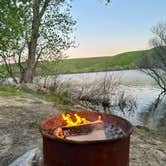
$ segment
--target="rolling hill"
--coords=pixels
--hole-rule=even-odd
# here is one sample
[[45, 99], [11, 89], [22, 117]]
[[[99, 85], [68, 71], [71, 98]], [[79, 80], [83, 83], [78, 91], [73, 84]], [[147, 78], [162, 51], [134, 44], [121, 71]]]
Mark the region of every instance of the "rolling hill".
[[[105, 71], [114, 70], [133, 69], [137, 68], [136, 65], [141, 55], [144, 53], [151, 51], [152, 50], [144, 50], [142, 51], [137, 51], [122, 53], [114, 56], [100, 57], [85, 58], [69, 59], [65, 59], [63, 60], [58, 63], [54, 61], [46, 61], [41, 63], [40, 62], [37, 70], [39, 74], [43, 73], [48, 74], [54, 74], [53, 71], [55, 71], [57, 69], [59, 73], [73, 73], [90, 72]], [[47, 72], [46, 68], [49, 68], [48, 73]]]

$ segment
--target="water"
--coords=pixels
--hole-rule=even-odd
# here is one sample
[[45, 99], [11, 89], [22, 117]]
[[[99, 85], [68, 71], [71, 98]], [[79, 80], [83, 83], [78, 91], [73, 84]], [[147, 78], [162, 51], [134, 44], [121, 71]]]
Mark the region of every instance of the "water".
[[137, 104], [137, 108], [132, 113], [128, 112], [123, 112], [119, 111], [116, 109], [112, 109], [112, 113], [120, 116], [129, 120], [132, 124], [145, 126], [152, 129], [162, 130], [166, 131], [166, 104], [165, 99], [161, 100], [155, 108], [156, 100], [161, 92], [161, 90], [157, 85], [154, 80], [142, 72], [137, 70], [124, 70], [124, 71], [102, 72], [92, 73], [70, 74], [60, 75], [58, 79], [62, 81], [63, 82], [67, 81], [70, 84], [93, 84], [99, 82], [97, 81], [103, 80], [106, 75], [112, 75], [114, 79], [119, 79], [120, 77], [120, 86], [119, 91], [124, 91], [125, 93], [126, 94], [131, 96], [135, 99]]
[[59, 79], [62, 81], [66, 81], [66, 80], [70, 83], [75, 82], [80, 83], [84, 83], [88, 81], [88, 83], [93, 83], [94, 81], [104, 79], [105, 76], [108, 75], [112, 75], [112, 76], [121, 80], [121, 84], [125, 86], [129, 86], [150, 87], [157, 87], [155, 81], [148, 76], [142, 72], [137, 70], [123, 70], [121, 71], [102, 72], [87, 73], [71, 74], [64, 74], [59, 76]]

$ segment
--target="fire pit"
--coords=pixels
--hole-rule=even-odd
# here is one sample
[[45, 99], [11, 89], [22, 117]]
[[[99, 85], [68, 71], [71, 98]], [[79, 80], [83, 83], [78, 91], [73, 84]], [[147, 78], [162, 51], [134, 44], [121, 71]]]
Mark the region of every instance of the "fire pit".
[[67, 114], [57, 115], [41, 123], [41, 130], [43, 137], [43, 142], [44, 164], [46, 166], [111, 166], [129, 166], [129, 147], [130, 135], [132, 131], [132, 125], [126, 120], [117, 116], [107, 114], [103, 113], [91, 112], [71, 112]]

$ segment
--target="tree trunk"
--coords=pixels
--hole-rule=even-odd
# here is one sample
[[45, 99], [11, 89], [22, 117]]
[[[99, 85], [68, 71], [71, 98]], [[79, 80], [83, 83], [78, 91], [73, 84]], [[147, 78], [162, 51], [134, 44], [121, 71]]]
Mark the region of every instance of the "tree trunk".
[[42, 16], [43, 16], [46, 9], [50, 1], [51, 0], [45, 0], [42, 8], [40, 11], [40, 6], [41, 0], [34, 0], [33, 3], [33, 15], [32, 28], [32, 32], [30, 40], [28, 43], [28, 52], [27, 69], [25, 71], [24, 79], [23, 79], [25, 83], [32, 83], [33, 81], [34, 76], [36, 68], [36, 61], [38, 61], [38, 57], [37, 59], [36, 54], [37, 41], [39, 37], [39, 29]]
[[24, 80], [25, 83], [32, 83], [33, 81], [33, 79], [35, 71], [35, 64], [36, 60], [35, 56], [37, 43], [37, 39], [34, 38], [29, 44], [28, 49], [29, 50], [28, 53], [27, 67], [25, 71]]
[[26, 83], [32, 83], [33, 81], [35, 70], [33, 66], [34, 65], [29, 65], [25, 73], [24, 78], [22, 81]]
[[36, 53], [37, 41], [39, 37], [39, 30], [41, 18], [39, 8], [40, 4], [40, 0], [35, 0], [33, 4], [33, 15], [32, 28], [32, 32], [31, 36], [30, 41], [28, 44], [28, 53], [27, 68], [25, 72], [24, 81], [26, 83], [32, 83], [33, 81], [34, 76], [36, 67], [35, 65], [36, 61]]

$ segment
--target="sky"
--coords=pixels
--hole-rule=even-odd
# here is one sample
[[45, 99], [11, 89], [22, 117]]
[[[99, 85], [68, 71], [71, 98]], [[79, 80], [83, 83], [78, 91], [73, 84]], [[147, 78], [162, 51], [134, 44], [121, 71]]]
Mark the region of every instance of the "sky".
[[73, 3], [72, 13], [73, 17], [77, 20], [76, 31], [73, 33], [76, 38], [77, 48], [71, 48], [66, 52], [69, 57], [70, 58], [95, 57], [100, 56], [111, 56], [115, 55], [119, 53], [137, 50], [148, 49], [149, 47], [149, 40], [153, 35], [151, 32], [151, 28], [159, 22], [162, 21], [166, 21], [166, 0], [112, 0], [112, 3], [108, 5], [105, 5], [104, 0], [73, 0], [72, 5]]

